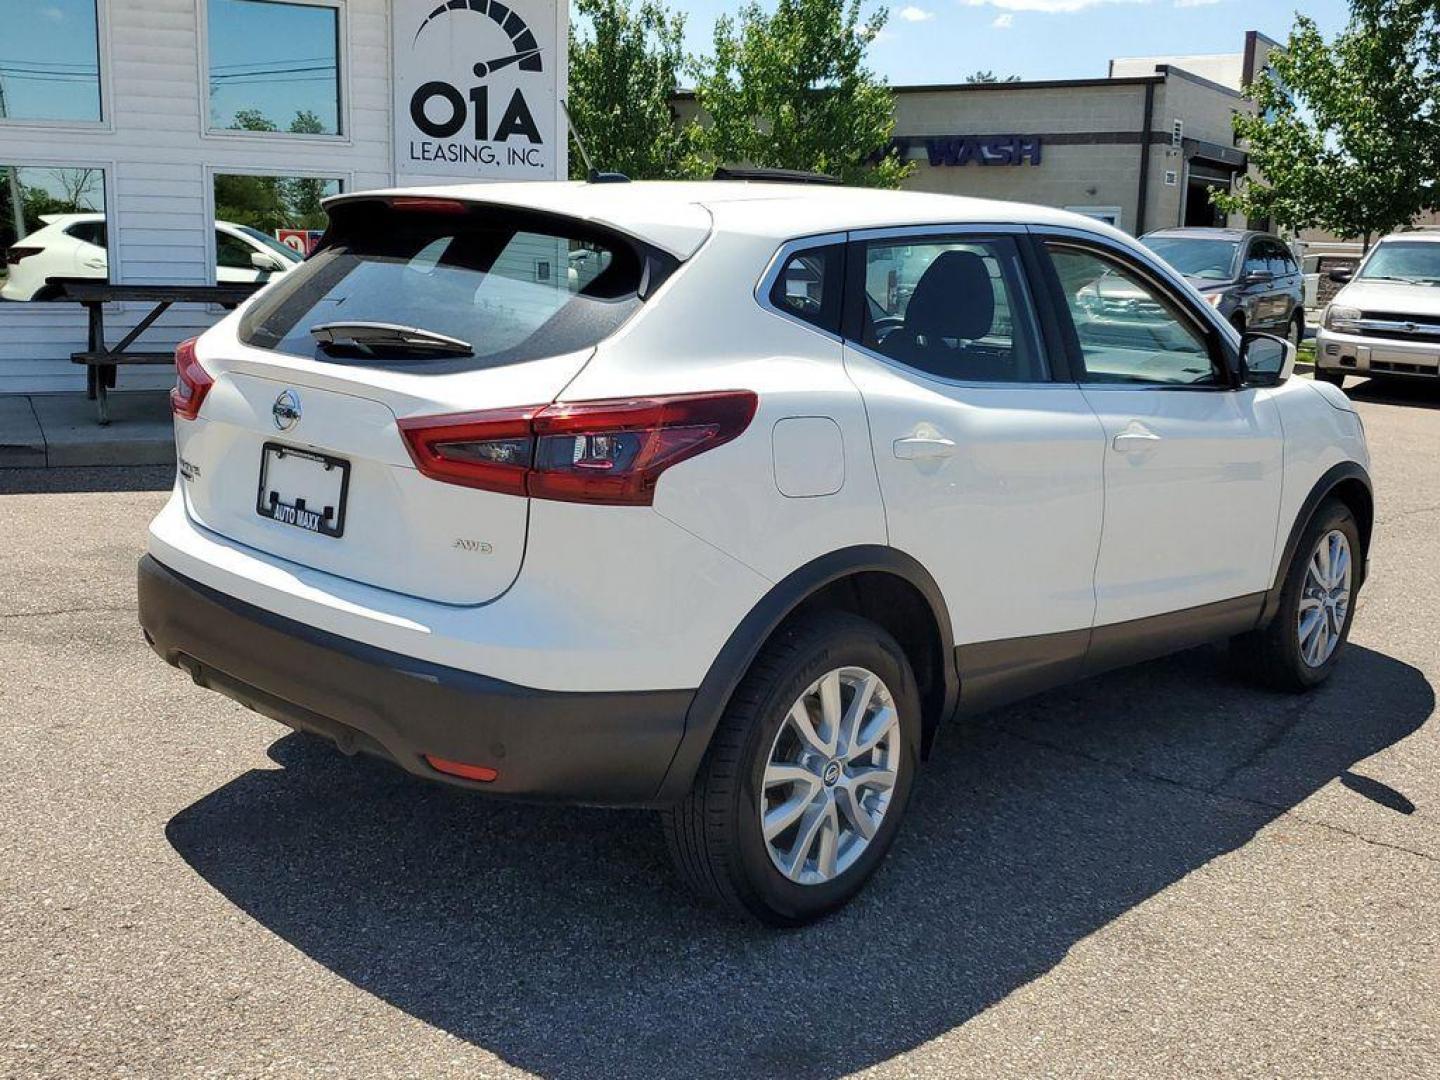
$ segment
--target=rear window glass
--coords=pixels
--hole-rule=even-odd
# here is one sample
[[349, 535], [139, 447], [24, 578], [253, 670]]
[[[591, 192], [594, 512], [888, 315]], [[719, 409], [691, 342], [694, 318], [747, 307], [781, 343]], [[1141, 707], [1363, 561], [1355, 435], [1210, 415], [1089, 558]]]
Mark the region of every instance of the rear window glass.
[[[241, 340], [250, 345], [325, 360], [394, 362], [397, 366], [448, 371], [518, 362], [588, 348], [611, 334], [639, 304], [646, 285], [654, 285], [663, 257], [582, 223], [482, 208], [466, 213], [402, 212], [373, 206], [340, 209], [323, 247], [273, 285], [247, 312], [240, 329]], [[473, 355], [438, 360], [398, 348], [388, 356], [383, 345], [363, 356], [347, 356], [342, 349], [321, 349], [310, 329], [319, 325], [377, 323], [416, 328], [469, 343]]]

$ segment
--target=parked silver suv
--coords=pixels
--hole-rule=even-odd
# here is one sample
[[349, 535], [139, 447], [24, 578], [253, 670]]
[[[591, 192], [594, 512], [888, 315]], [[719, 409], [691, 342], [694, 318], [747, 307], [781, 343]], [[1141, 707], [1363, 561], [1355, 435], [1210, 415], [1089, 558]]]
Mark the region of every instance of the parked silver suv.
[[1420, 377], [1435, 379], [1440, 373], [1440, 230], [1402, 232], [1385, 237], [1375, 245], [1356, 271], [1332, 270], [1331, 279], [1344, 284], [1325, 311], [1317, 337], [1316, 378], [1342, 387], [1347, 374], [1392, 377]]

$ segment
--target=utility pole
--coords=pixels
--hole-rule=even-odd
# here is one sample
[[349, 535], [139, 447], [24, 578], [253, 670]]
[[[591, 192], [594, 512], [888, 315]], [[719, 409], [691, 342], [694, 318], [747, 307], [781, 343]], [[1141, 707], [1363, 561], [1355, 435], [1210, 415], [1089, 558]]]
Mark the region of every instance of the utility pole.
[[[5, 164], [12, 207], [12, 217], [17, 241], [26, 235], [22, 190], [19, 180], [17, 167]], [[8, 115], [3, 76], [0, 76], [0, 119], [6, 119]]]

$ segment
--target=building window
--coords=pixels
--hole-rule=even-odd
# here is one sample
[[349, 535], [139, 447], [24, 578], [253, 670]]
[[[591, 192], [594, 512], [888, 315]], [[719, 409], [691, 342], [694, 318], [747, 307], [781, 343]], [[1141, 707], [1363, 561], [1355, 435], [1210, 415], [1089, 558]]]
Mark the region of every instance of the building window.
[[341, 135], [340, 50], [340, 9], [328, 3], [277, 2], [273, 0], [207, 0], [209, 117], [210, 130], [278, 132], [302, 135]]
[[1118, 228], [1122, 228], [1123, 210], [1118, 206], [1090, 206], [1075, 205], [1063, 207], [1065, 210], [1083, 215]]
[[99, 123], [102, 119], [97, 1], [87, 0], [0, 0], [0, 123], [7, 120]]
[[108, 281], [108, 263], [104, 172], [101, 168], [16, 167], [0, 163], [0, 247], [5, 254], [0, 270], [0, 301], [41, 301], [55, 298], [62, 280]]
[[323, 230], [327, 218], [320, 201], [341, 191], [341, 180], [331, 178], [229, 174], [214, 175], [216, 281], [222, 283], [266, 280], [275, 274], [286, 272], [310, 252]]

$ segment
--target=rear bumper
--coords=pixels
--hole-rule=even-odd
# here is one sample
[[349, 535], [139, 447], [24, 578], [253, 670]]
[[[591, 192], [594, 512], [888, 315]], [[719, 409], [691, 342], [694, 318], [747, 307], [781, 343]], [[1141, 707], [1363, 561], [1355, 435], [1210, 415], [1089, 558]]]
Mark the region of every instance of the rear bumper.
[[[653, 805], [680, 743], [694, 691], [612, 692], [566, 692], [534, 689], [381, 649], [285, 618], [216, 591], [177, 573], [147, 554], [138, 567], [139, 618], [148, 641], [164, 660], [189, 672], [195, 682], [293, 728], [322, 734], [347, 752], [364, 751], [389, 758], [414, 774], [494, 794], [610, 805]], [[492, 782], [465, 781], [431, 769], [425, 755], [497, 769]]]

